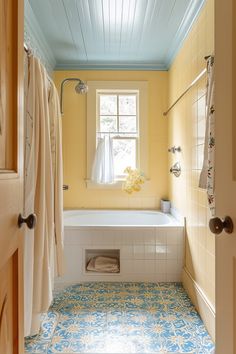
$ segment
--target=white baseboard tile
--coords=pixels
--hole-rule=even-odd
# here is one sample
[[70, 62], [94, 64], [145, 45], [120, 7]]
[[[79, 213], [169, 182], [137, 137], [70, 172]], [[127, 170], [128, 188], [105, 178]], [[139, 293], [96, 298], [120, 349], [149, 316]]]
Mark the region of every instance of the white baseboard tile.
[[199, 313], [213, 341], [215, 341], [215, 309], [205, 294], [199, 286], [192, 277], [191, 275], [185, 267], [183, 270], [182, 278], [183, 282], [183, 285], [191, 300], [194, 305]]

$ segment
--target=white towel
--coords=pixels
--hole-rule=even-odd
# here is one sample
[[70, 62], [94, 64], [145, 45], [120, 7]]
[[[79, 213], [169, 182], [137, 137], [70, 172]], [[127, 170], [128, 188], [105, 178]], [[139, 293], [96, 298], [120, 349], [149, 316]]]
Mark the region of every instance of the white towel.
[[206, 125], [205, 138], [204, 155], [204, 159], [199, 181], [199, 187], [207, 190], [208, 204], [213, 217], [215, 213], [215, 197], [214, 193], [215, 171], [215, 129], [214, 106], [214, 57], [209, 57], [207, 65], [207, 71], [208, 75], [207, 80], [207, 86], [206, 109]]
[[120, 271], [119, 266], [119, 261], [116, 257], [102, 256], [96, 256], [92, 258], [91, 258], [88, 263], [86, 269], [89, 271], [100, 272], [117, 273]]

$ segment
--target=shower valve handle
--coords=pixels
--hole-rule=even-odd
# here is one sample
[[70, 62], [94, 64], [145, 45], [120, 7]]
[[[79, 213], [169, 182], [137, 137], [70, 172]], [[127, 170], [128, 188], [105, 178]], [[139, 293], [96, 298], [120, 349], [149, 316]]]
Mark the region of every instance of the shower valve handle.
[[29, 229], [33, 229], [35, 228], [37, 219], [36, 214], [33, 213], [28, 216], [29, 217], [24, 217], [20, 214], [19, 213], [18, 222], [18, 227], [21, 228], [22, 224], [25, 223], [26, 223], [26, 224]]

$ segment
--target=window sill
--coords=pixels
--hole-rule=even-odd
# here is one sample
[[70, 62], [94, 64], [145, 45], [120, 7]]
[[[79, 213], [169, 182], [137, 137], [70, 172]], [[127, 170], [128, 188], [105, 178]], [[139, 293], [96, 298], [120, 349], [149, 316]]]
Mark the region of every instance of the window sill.
[[[85, 181], [87, 189], [107, 190], [122, 190], [122, 185], [124, 181], [125, 180], [119, 180], [112, 184], [100, 184], [92, 182], [90, 179], [85, 179]], [[142, 186], [142, 189], [145, 189], [149, 184], [151, 179], [147, 178]]]
[[115, 183], [109, 184], [101, 184], [93, 182], [89, 179], [85, 179], [85, 181], [87, 189], [109, 189], [113, 190], [114, 189], [118, 189], [122, 190], [122, 187], [123, 181], [116, 181]]

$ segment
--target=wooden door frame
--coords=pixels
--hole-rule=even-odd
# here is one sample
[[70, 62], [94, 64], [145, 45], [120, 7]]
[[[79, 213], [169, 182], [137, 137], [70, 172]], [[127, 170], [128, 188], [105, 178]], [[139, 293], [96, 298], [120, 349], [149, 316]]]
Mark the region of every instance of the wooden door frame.
[[236, 354], [236, 261], [233, 250], [235, 242], [236, 214], [232, 198], [235, 196], [236, 184], [236, 154], [235, 150], [236, 146], [235, 138], [236, 126], [235, 117], [236, 109], [235, 105], [236, 93], [236, 73], [235, 69], [236, 51], [235, 44], [236, 36], [232, 32], [236, 33], [236, 25], [234, 16], [236, 9], [235, 0], [215, 0], [215, 71], [216, 75], [215, 82], [215, 112], [216, 122], [215, 126], [216, 134], [216, 178], [215, 182], [216, 192], [216, 215], [221, 218], [228, 215], [232, 217], [234, 224], [234, 234], [228, 234], [223, 231], [220, 235], [216, 236], [216, 354]]
[[1, 245], [0, 270], [2, 270], [5, 264], [9, 264], [12, 273], [3, 274], [3, 278], [12, 290], [10, 297], [4, 297], [8, 303], [9, 311], [13, 323], [9, 331], [11, 340], [13, 338], [11, 346], [14, 354], [24, 354], [24, 315], [23, 306], [24, 302], [23, 291], [23, 247], [24, 245], [23, 232], [17, 228], [18, 213], [23, 212], [23, 143], [24, 127], [23, 123], [24, 113], [23, 109], [24, 101], [24, 54], [23, 50], [24, 36], [24, 0], [2, 0], [1, 13], [5, 20], [6, 25], [4, 29], [6, 45], [2, 46], [3, 54], [7, 59], [6, 80], [1, 88], [6, 94], [6, 101], [2, 104], [7, 108], [4, 112], [4, 118], [7, 123], [10, 122], [11, 129], [9, 131], [11, 146], [9, 157], [9, 161], [7, 160], [6, 168], [0, 171], [1, 209], [2, 214], [0, 219], [1, 233], [0, 239]]

